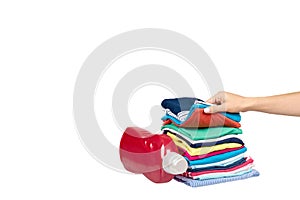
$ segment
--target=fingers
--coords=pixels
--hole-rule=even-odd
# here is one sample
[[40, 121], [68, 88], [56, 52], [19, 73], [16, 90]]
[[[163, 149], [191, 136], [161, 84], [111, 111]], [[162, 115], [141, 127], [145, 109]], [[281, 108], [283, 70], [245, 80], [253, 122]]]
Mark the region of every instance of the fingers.
[[220, 92], [219, 92], [215, 95], [206, 101], [207, 102], [212, 104], [216, 104], [218, 105], [211, 106], [204, 109], [204, 112], [207, 113], [226, 112], [224, 111], [226, 111], [225, 106], [225, 98], [226, 92], [222, 92], [224, 91]]
[[213, 104], [215, 103], [215, 101], [214, 97], [212, 97], [205, 102]]
[[211, 113], [224, 112], [226, 111], [225, 106], [225, 104], [220, 104], [222, 105], [211, 106], [204, 109], [204, 112], [207, 113]]
[[218, 92], [218, 93], [206, 101], [207, 102], [213, 104], [221, 104], [225, 102], [225, 92]]

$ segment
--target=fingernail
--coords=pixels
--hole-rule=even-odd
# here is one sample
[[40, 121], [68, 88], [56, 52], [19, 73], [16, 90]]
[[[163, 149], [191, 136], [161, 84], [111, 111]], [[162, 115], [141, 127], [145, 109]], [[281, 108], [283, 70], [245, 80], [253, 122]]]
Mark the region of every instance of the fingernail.
[[209, 113], [210, 109], [208, 107], [204, 109], [204, 113]]

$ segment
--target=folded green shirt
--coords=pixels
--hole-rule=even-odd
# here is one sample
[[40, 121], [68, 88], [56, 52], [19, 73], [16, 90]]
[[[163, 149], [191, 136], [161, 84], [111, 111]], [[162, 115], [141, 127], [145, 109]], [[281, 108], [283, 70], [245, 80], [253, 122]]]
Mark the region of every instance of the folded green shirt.
[[212, 139], [220, 137], [227, 135], [233, 134], [235, 135], [242, 134], [242, 129], [229, 127], [221, 127], [201, 128], [184, 128], [178, 127], [173, 124], [169, 124], [162, 126], [161, 130], [167, 129], [171, 131], [171, 132], [175, 131], [175, 135], [177, 131], [178, 134], [181, 134], [193, 140], [201, 140]]

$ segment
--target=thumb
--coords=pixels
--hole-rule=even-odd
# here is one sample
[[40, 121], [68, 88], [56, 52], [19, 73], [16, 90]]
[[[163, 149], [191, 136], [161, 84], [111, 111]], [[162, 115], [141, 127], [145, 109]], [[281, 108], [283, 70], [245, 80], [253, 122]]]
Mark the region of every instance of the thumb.
[[204, 112], [207, 113], [211, 113], [224, 112], [225, 111], [225, 107], [224, 104], [220, 104], [222, 105], [217, 105], [208, 107], [204, 109]]

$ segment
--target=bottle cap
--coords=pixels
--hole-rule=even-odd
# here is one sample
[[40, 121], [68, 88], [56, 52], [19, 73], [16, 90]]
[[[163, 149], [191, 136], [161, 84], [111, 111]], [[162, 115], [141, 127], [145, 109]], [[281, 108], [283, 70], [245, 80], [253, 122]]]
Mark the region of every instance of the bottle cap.
[[175, 152], [169, 152], [163, 157], [162, 162], [162, 164], [164, 171], [170, 174], [176, 175], [181, 174], [185, 172], [186, 172], [187, 168], [188, 168], [188, 164], [184, 157], [179, 154]]

